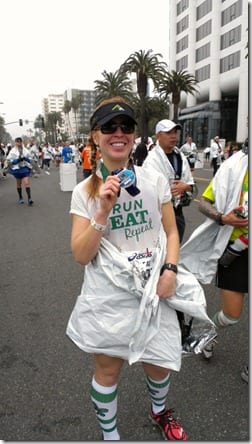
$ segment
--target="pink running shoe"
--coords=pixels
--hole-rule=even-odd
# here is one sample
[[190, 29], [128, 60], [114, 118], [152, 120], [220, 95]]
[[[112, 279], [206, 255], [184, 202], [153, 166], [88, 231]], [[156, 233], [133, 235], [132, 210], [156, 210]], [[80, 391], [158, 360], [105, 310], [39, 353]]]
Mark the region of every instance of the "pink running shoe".
[[186, 434], [181, 425], [177, 420], [173, 418], [172, 413], [171, 415], [172, 410], [168, 410], [167, 408], [161, 412], [157, 414], [153, 414], [152, 409], [149, 416], [153, 424], [157, 425], [160, 429], [165, 440], [186, 440], [188, 439]]

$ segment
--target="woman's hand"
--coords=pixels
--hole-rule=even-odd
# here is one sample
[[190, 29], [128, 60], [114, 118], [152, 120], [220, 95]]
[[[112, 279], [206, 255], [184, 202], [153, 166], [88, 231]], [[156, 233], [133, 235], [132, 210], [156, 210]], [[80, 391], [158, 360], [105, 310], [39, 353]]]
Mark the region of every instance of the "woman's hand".
[[159, 279], [157, 287], [157, 295], [161, 298], [165, 299], [170, 297], [175, 293], [176, 283], [176, 274], [171, 270], [164, 270], [162, 274]]
[[101, 185], [99, 193], [100, 203], [100, 210], [102, 211], [108, 216], [113, 207], [116, 202], [118, 197], [118, 193], [120, 189], [119, 179], [115, 176], [108, 176], [105, 182]]

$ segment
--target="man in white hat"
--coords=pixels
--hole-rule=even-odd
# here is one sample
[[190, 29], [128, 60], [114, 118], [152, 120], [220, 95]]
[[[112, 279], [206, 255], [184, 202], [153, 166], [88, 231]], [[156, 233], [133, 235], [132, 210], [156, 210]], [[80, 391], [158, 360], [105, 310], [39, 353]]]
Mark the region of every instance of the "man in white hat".
[[188, 205], [192, 196], [194, 181], [188, 162], [184, 154], [180, 152], [180, 151], [176, 145], [177, 141], [177, 131], [181, 129], [181, 125], [167, 119], [165, 119], [158, 122], [156, 126], [156, 146], [148, 155], [143, 164], [143, 168], [150, 170], [154, 169], [162, 173], [166, 179], [170, 182], [172, 196], [178, 231], [179, 231], [180, 243], [182, 242], [185, 229], [185, 220], [182, 208], [186, 205]]

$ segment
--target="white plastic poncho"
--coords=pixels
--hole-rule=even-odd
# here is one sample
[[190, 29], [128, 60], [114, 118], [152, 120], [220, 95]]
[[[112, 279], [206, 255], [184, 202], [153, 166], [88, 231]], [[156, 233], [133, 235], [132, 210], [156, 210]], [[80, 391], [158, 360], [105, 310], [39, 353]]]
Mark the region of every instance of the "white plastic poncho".
[[[138, 361], [148, 362], [163, 367], [178, 371], [181, 364], [181, 334], [175, 309], [204, 320], [209, 325], [213, 325], [206, 313], [206, 304], [203, 290], [193, 275], [180, 266], [177, 276], [176, 294], [168, 299], [160, 299], [156, 294], [156, 289], [161, 267], [165, 261], [166, 253], [166, 237], [161, 223], [156, 244], [151, 250], [151, 275], [143, 287], [141, 261], [129, 261], [129, 257], [110, 241], [112, 234], [102, 237], [99, 250], [94, 259], [85, 267], [83, 285], [67, 326], [67, 333], [80, 349], [90, 353], [101, 353], [122, 358], [131, 364]], [[151, 187], [161, 190], [164, 179], [160, 180], [161, 176], [154, 173], [151, 178], [142, 170], [137, 169], [137, 185], [142, 190], [139, 199], [143, 201], [143, 207], [151, 212], [156, 203], [150, 199]], [[93, 216], [95, 209], [90, 207], [83, 210], [86, 200], [83, 196], [82, 184], [77, 184], [79, 197], [74, 207], [74, 213], [86, 217]], [[116, 210], [117, 222], [121, 221], [119, 210], [122, 202], [126, 205], [127, 194], [125, 190], [121, 190]], [[157, 218], [152, 221], [155, 227]], [[146, 232], [138, 235], [145, 236]]]
[[[165, 153], [163, 149], [157, 144], [154, 149], [150, 151], [143, 164], [142, 169], [150, 171], [154, 169], [159, 172], [168, 180], [174, 178], [174, 170]], [[176, 153], [180, 153], [182, 160], [182, 165], [181, 180], [186, 183], [190, 185], [194, 185], [194, 180], [190, 170], [186, 156], [175, 147], [174, 150]]]
[[[218, 260], [226, 247], [234, 227], [228, 225], [220, 226], [208, 217], [200, 226], [196, 228], [188, 240], [181, 248], [180, 253], [180, 258], [179, 263], [192, 272], [199, 281], [204, 284], [210, 284], [216, 273]], [[239, 205], [239, 200], [243, 181], [248, 165], [248, 156], [241, 151], [239, 151], [223, 162], [213, 179], [213, 189], [215, 197], [215, 207], [219, 212], [226, 213], [230, 211], [235, 207]]]
[[7, 169], [8, 165], [12, 171], [17, 171], [24, 167], [29, 167], [27, 168], [32, 169], [31, 163], [24, 160], [13, 165], [11, 161], [19, 159], [21, 152], [22, 156], [26, 158], [31, 159], [31, 155], [29, 150], [27, 148], [23, 147], [22, 146], [22, 151], [19, 151], [18, 147], [14, 146], [10, 151], [6, 158], [6, 162], [5, 163]]

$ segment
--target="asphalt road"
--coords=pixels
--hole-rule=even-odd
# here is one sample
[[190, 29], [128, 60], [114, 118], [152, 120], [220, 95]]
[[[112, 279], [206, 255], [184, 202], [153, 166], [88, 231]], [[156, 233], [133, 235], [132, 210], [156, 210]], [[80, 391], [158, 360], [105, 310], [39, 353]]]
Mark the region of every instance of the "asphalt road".
[[[82, 352], [66, 337], [65, 330], [69, 317], [82, 283], [82, 267], [74, 262], [70, 249], [70, 238], [71, 220], [69, 214], [71, 192], [61, 191], [59, 183], [59, 171], [52, 165], [51, 176], [42, 173], [38, 178], [31, 178], [32, 196], [35, 202], [33, 207], [18, 205], [14, 179], [10, 176], [0, 182], [0, 303], [0, 439], [7, 441], [68, 441], [100, 441], [101, 435], [93, 410], [89, 395], [92, 372], [92, 357]], [[240, 378], [240, 372], [249, 359], [248, 301], [246, 300], [244, 312], [239, 324], [220, 333], [214, 356], [211, 361], [205, 361], [201, 355], [183, 358], [182, 368], [179, 373], [174, 373], [169, 393], [168, 406], [175, 409], [175, 416], [182, 422], [190, 441], [249, 441], [249, 386]], [[152, 425], [148, 418], [149, 404], [141, 365], [129, 366], [125, 364], [121, 377], [119, 395], [118, 423], [122, 441], [162, 441], [159, 430]], [[185, 211], [187, 222], [185, 239], [204, 218], [197, 210], [197, 199]], [[219, 307], [218, 290], [212, 284], [205, 287], [210, 317]], [[212, 170], [206, 169], [197, 170], [195, 174], [200, 192], [204, 189], [212, 175]], [[82, 180], [82, 171], [78, 170], [78, 181]]]

